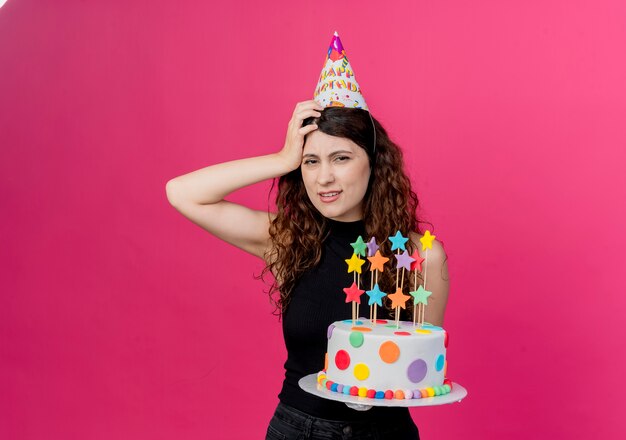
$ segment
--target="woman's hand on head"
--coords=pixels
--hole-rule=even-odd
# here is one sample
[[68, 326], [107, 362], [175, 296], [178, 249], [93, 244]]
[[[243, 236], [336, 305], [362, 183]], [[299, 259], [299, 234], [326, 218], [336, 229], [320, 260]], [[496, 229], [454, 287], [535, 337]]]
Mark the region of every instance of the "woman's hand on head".
[[284, 147], [278, 154], [285, 162], [290, 171], [297, 169], [301, 165], [304, 140], [306, 135], [318, 128], [316, 124], [311, 124], [304, 127], [302, 125], [303, 121], [310, 117], [317, 117], [321, 116], [322, 106], [314, 100], [310, 100], [297, 103], [294, 110], [291, 120], [289, 121], [285, 143]]

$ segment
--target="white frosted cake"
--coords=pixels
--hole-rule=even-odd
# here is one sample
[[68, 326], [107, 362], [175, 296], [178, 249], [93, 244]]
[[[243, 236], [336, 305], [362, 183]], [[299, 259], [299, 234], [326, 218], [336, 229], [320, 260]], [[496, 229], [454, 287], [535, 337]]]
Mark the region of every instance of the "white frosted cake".
[[421, 325], [410, 322], [400, 321], [399, 327], [395, 321], [377, 320], [375, 324], [364, 317], [355, 322], [351, 319], [335, 322], [328, 327], [328, 345], [324, 370], [318, 373], [318, 382], [330, 391], [356, 396], [383, 399], [407, 399], [429, 397], [444, 395], [451, 391], [452, 383], [446, 377], [447, 362], [446, 353], [448, 338], [447, 333], [443, 328], [425, 323]]

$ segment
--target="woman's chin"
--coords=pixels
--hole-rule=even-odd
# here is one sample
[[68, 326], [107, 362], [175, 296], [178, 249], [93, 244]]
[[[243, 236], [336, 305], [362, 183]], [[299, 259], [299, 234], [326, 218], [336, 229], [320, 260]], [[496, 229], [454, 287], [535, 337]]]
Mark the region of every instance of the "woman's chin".
[[347, 222], [356, 221], [362, 219], [362, 215], [354, 209], [347, 209], [339, 203], [335, 202], [331, 203], [313, 203], [314, 207], [326, 218], [338, 221]]
[[322, 215], [332, 220], [343, 222], [350, 222], [359, 220], [363, 217], [356, 213], [343, 211], [344, 210], [331, 210], [329, 209], [325, 211], [321, 211]]

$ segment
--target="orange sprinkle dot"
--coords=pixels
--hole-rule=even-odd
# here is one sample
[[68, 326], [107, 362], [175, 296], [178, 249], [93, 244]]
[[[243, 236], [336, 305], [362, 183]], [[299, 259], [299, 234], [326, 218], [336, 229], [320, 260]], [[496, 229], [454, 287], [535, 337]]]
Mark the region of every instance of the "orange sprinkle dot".
[[397, 399], [404, 399], [405, 397], [404, 392], [401, 390], [396, 390], [394, 396]]
[[382, 360], [387, 363], [394, 363], [398, 358], [400, 354], [400, 350], [398, 346], [394, 342], [390, 341], [384, 341], [380, 346], [379, 350], [379, 354]]
[[355, 331], [368, 332], [372, 330], [371, 328], [365, 327], [360, 327], [356, 326], [351, 328], [353, 329], [351, 330]]

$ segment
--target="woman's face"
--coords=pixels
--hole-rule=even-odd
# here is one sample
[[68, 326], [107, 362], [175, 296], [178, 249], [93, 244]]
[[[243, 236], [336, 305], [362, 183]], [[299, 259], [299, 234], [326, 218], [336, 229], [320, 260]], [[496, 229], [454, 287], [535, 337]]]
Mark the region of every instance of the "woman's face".
[[367, 189], [370, 175], [369, 159], [365, 150], [349, 139], [327, 135], [319, 130], [315, 130], [307, 136], [303, 151], [301, 170], [304, 184], [310, 200], [323, 216], [334, 220], [348, 222], [362, 219], [363, 213], [363, 199]]

